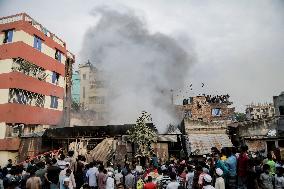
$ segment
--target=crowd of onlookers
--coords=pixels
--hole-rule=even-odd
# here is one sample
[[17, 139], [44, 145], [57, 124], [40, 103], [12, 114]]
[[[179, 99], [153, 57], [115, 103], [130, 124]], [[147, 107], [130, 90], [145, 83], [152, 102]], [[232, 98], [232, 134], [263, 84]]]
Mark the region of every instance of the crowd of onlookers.
[[167, 162], [161, 164], [155, 155], [149, 158], [146, 164], [142, 166], [138, 164], [134, 159], [132, 163], [125, 162], [123, 166], [118, 165], [114, 165], [109, 160], [105, 165], [101, 162], [95, 160], [87, 163], [84, 156], [75, 157], [74, 152], [70, 151], [65, 155], [62, 151], [55, 155], [50, 153], [38, 157], [33, 159], [27, 158], [25, 162], [14, 166], [10, 159], [6, 166], [0, 169], [0, 189], [4, 188], [15, 189], [41, 189], [54, 189], [58, 188], [63, 189], [73, 189], [78, 188], [87, 189], [91, 188], [102, 189], [126, 188], [127, 189], [184, 189], [243, 189], [284, 189], [283, 165], [280, 158], [278, 158], [270, 151], [266, 158], [258, 157], [251, 157], [247, 152], [247, 146], [242, 146], [238, 151], [234, 148], [228, 148], [222, 149], [220, 153], [216, 148], [212, 148], [212, 153], [207, 156], [192, 158], [184, 160], [171, 159]]

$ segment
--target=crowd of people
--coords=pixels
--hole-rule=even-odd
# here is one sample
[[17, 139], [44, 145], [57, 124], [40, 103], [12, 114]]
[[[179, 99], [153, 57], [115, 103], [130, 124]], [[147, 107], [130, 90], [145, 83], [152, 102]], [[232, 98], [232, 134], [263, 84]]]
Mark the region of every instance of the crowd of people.
[[239, 151], [234, 148], [224, 148], [219, 152], [216, 148], [212, 148], [212, 153], [207, 156], [192, 158], [186, 160], [171, 159], [167, 162], [161, 163], [155, 155], [149, 158], [145, 166], [141, 166], [136, 159], [132, 163], [126, 162], [122, 166], [118, 164], [114, 165], [109, 161], [105, 164], [95, 160], [87, 163], [84, 156], [74, 156], [74, 152], [70, 151], [65, 155], [62, 151], [57, 154], [49, 154], [33, 159], [27, 158], [25, 162], [14, 166], [11, 160], [6, 166], [0, 169], [0, 189], [4, 188], [13, 189], [46, 189], [58, 189], [116, 189], [192, 189], [280, 189], [284, 188], [283, 165], [280, 159], [270, 152], [265, 158], [259, 157], [251, 157], [247, 152], [247, 146], [242, 146]]

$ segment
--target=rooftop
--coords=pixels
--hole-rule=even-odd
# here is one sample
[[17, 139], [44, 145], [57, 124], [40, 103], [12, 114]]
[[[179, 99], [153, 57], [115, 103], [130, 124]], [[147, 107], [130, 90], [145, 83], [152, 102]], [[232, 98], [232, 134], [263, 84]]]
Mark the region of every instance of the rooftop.
[[[8, 16], [0, 18], [0, 24], [6, 24], [16, 22], [27, 22], [29, 23], [38, 30], [42, 32], [45, 35], [49, 37], [54, 41], [63, 47], [66, 47], [66, 43], [61, 39], [58, 37], [53, 33], [52, 33], [46, 28], [40, 24], [27, 14], [25, 13], [19, 13], [19, 14]], [[69, 51], [70, 55], [71, 57], [72, 55]]]

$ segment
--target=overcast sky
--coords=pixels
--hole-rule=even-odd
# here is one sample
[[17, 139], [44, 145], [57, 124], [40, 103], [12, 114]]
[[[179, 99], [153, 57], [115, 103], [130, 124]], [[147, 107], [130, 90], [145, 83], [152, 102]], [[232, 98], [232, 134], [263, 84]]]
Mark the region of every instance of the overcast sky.
[[[120, 11], [127, 9], [132, 11], [147, 23], [150, 31], [163, 33], [178, 39], [182, 45], [189, 45], [188, 48], [196, 54], [196, 62], [190, 69], [190, 73], [187, 78], [188, 83], [193, 83], [193, 90], [192, 95], [203, 93], [225, 94], [229, 93], [237, 109], [242, 110], [246, 104], [253, 102], [272, 102], [272, 96], [284, 91], [284, 0], [278, 0], [224, 0], [217, 1], [197, 0], [193, 1], [187, 0], [119, 0], [115, 1], [101, 0], [72, 0], [52, 0], [46, 1], [30, 0], [0, 0], [0, 17], [22, 12], [26, 12], [36, 20], [65, 41], [69, 50], [75, 53], [78, 64], [85, 60], [80, 60], [80, 51], [83, 45], [84, 34], [88, 29], [96, 24], [97, 17], [90, 13], [96, 6], [109, 6], [113, 9]], [[180, 96], [187, 95], [184, 90], [183, 94], [176, 94]], [[201, 87], [202, 81], [206, 85]]]

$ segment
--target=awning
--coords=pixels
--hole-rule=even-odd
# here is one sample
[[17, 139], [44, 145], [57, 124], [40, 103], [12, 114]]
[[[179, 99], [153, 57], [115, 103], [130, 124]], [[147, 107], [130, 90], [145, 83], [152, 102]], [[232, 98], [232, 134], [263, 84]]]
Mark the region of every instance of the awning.
[[226, 147], [231, 147], [233, 146], [231, 141], [228, 136], [229, 135], [223, 134], [188, 134], [188, 140], [192, 154], [194, 151], [196, 155], [200, 155], [209, 154], [211, 153], [211, 148], [214, 147], [215, 147], [220, 150], [221, 148]]

